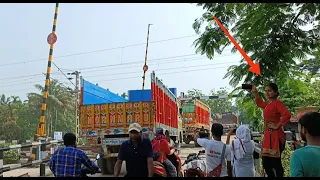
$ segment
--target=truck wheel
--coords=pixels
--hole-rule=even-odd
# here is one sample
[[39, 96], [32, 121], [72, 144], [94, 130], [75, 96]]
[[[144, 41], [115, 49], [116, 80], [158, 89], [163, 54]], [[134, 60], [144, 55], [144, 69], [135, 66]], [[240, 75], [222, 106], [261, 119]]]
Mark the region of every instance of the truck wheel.
[[100, 159], [98, 161], [98, 166], [101, 170], [102, 171], [101, 174], [104, 175], [108, 174], [106, 166], [106, 159], [104, 158]]
[[184, 144], [190, 144], [190, 140], [188, 139], [187, 138], [184, 142], [186, 143]]
[[111, 157], [111, 158], [106, 159], [106, 169], [108, 174], [113, 174], [114, 172], [114, 167], [117, 159], [115, 157]]
[[194, 142], [196, 148], [197, 147], [202, 147], [196, 142]]

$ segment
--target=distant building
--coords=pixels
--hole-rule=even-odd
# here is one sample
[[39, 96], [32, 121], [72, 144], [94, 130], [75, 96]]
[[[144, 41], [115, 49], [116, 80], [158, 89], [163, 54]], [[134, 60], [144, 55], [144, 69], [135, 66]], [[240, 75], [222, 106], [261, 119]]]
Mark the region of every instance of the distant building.
[[318, 107], [312, 106], [308, 106], [306, 107], [296, 107], [295, 110], [295, 114], [291, 117], [290, 121], [284, 128], [285, 131], [292, 131], [292, 130], [296, 132], [298, 132], [298, 121], [305, 113], [310, 112], [318, 112], [320, 108]]

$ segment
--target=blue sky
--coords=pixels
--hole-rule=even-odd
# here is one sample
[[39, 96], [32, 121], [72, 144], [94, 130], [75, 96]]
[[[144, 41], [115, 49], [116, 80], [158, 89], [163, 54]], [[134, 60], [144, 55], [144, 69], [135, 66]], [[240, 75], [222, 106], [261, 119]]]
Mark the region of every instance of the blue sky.
[[[97, 83], [102, 87], [107, 88], [116, 93], [120, 93], [135, 89], [141, 89], [142, 83], [142, 67], [144, 63], [147, 28], [148, 24], [152, 24], [150, 31], [150, 41], [148, 57], [149, 70], [146, 81], [146, 88], [150, 88], [150, 74], [153, 69], [168, 87], [177, 87], [179, 92], [194, 88], [200, 89], [205, 93], [209, 93], [212, 88], [228, 87], [228, 80], [223, 78], [228, 66], [239, 63], [240, 53], [231, 54], [229, 50], [211, 60], [203, 56], [195, 54], [195, 49], [192, 43], [197, 37], [192, 27], [194, 20], [202, 15], [203, 9], [193, 4], [106, 4], [88, 4], [69, 4], [61, 3], [59, 10], [57, 32], [58, 41], [55, 45], [53, 62], [66, 73], [76, 70], [81, 71], [81, 75], [90, 82]], [[25, 99], [28, 92], [36, 92], [34, 84], [44, 85], [45, 76], [40, 74], [46, 72], [47, 61], [49, 50], [49, 46], [45, 40], [50, 32], [51, 34], [55, 4], [0, 4], [0, 20], [2, 24], [0, 31], [0, 94], [17, 95]], [[68, 86], [73, 87], [57, 68], [53, 66], [52, 71], [52, 77], [67, 83]], [[100, 67], [94, 69], [89, 67]], [[156, 42], [163, 40], [169, 41]], [[178, 39], [174, 38], [185, 37]]]

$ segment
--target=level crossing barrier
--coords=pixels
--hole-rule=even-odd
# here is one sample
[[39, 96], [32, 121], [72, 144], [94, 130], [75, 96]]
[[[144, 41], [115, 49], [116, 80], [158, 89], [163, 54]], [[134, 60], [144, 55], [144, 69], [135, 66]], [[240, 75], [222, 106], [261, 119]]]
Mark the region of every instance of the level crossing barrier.
[[[35, 142], [28, 144], [23, 145], [19, 144], [0, 148], [0, 177], [3, 177], [3, 173], [9, 171], [38, 164], [40, 164], [40, 176], [45, 176], [45, 166], [47, 162], [49, 162], [51, 156], [63, 141], [61, 140], [50, 140], [52, 141]], [[5, 167], [4, 166], [4, 153], [5, 151], [14, 150], [20, 150], [21, 152], [21, 148], [31, 148], [34, 146], [40, 147], [40, 150], [38, 158], [30, 162], [25, 163], [21, 163]], [[46, 149], [47, 145], [50, 145], [50, 154], [48, 158]]]

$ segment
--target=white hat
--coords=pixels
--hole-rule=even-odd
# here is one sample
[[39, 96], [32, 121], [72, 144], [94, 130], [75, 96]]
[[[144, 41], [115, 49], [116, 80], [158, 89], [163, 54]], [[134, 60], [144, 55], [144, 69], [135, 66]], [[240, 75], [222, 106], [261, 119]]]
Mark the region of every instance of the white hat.
[[129, 130], [127, 131], [131, 132], [130, 131], [134, 130], [138, 132], [141, 132], [142, 128], [141, 127], [138, 123], [132, 123], [131, 125], [130, 123]]

